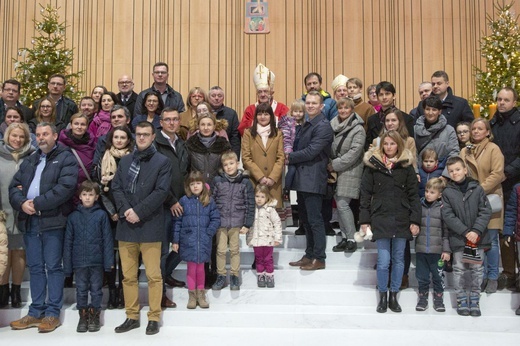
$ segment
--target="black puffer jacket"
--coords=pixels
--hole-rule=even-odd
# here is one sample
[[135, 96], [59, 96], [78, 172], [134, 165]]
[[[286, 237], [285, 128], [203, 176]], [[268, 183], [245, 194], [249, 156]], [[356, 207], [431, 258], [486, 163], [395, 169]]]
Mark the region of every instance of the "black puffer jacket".
[[411, 239], [410, 224], [420, 225], [421, 219], [421, 208], [418, 193], [418, 184], [416, 174], [413, 166], [414, 158], [409, 150], [404, 150], [391, 171], [386, 168], [378, 149], [367, 151], [364, 157], [364, 161], [366, 166], [362, 177], [361, 188], [359, 224], [370, 224], [373, 235], [373, 240], [384, 238], [402, 238]]
[[189, 154], [191, 167], [191, 171], [201, 171], [204, 175], [205, 181], [209, 184], [212, 189], [213, 185], [213, 179], [218, 173], [219, 169], [221, 166], [221, 155], [232, 148], [229, 143], [224, 137], [217, 136], [215, 142], [208, 148], [204, 146], [197, 135], [192, 135], [186, 142], [186, 147]]

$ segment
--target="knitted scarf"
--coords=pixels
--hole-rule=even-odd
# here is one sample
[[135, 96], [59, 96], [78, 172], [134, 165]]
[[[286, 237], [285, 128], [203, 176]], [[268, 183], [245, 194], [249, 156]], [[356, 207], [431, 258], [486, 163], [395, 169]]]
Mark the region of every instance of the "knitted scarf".
[[263, 126], [259, 124], [257, 124], [257, 134], [261, 137], [264, 147], [266, 147], [269, 136], [271, 133], [271, 128], [269, 123], [267, 126]]
[[207, 148], [211, 147], [211, 145], [215, 142], [217, 135], [215, 132], [210, 136], [208, 137], [202, 136], [199, 131], [197, 134], [197, 135], [201, 143]]
[[108, 184], [113, 178], [117, 170], [116, 158], [120, 158], [130, 153], [130, 149], [128, 148], [122, 149], [118, 149], [113, 146], [108, 150], [106, 150], [102, 159], [101, 164], [101, 175], [103, 179], [104, 177], [106, 182], [104, 185], [104, 191], [107, 192], [109, 191]]
[[136, 148], [133, 152], [132, 157], [132, 162], [129, 169], [127, 176], [127, 189], [131, 194], [135, 193], [136, 189], [137, 181], [139, 174], [141, 166], [141, 161], [147, 161], [155, 154], [157, 150], [152, 143], [149, 147], [144, 150], [140, 151]]

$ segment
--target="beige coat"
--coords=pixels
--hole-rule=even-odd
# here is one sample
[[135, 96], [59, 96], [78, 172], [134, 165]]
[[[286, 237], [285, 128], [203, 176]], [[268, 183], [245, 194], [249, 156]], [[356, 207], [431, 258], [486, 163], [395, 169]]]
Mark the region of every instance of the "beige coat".
[[502, 230], [503, 228], [504, 217], [503, 219], [505, 205], [503, 199], [502, 183], [505, 179], [504, 170], [504, 157], [499, 147], [495, 144], [490, 142], [487, 138], [470, 150], [466, 148], [462, 149], [459, 156], [466, 162], [468, 170], [468, 175], [479, 181], [486, 194], [498, 194], [502, 199], [502, 205], [504, 206], [500, 212], [492, 214], [488, 229], [497, 229]]
[[244, 133], [242, 140], [242, 161], [245, 169], [250, 172], [251, 180], [255, 187], [262, 177], [266, 177], [272, 179], [275, 183], [270, 189], [271, 196], [278, 201], [277, 207], [281, 209], [283, 205], [282, 198], [282, 172], [284, 168], [284, 161], [283, 140], [281, 131], [278, 131], [277, 135], [268, 139], [266, 147], [264, 147], [260, 134], [253, 138], [248, 128]]

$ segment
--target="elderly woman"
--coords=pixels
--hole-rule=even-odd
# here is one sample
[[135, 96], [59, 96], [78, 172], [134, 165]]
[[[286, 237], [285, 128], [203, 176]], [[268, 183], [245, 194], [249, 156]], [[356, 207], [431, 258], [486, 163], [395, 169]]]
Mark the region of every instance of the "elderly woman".
[[[10, 124], [6, 130], [4, 140], [0, 141], [0, 180], [1, 208], [7, 215], [6, 225], [8, 236], [8, 260], [7, 269], [0, 280], [0, 307], [7, 306], [9, 298], [9, 291], [11, 298], [11, 307], [16, 308], [21, 307], [21, 301], [20, 286], [22, 282], [26, 265], [25, 256], [25, 249], [23, 236], [18, 229], [14, 212], [9, 202], [8, 187], [14, 175], [17, 171], [24, 158], [33, 153], [36, 149], [31, 146], [31, 139], [29, 129], [26, 124], [14, 122]], [[9, 276], [12, 280], [11, 290], [9, 290]]]
[[[505, 180], [504, 167], [504, 156], [498, 146], [492, 142], [493, 136], [489, 122], [483, 118], [478, 118], [473, 121], [470, 126], [470, 140], [466, 147], [461, 150], [460, 156], [466, 163], [469, 175], [479, 181], [486, 194], [497, 194], [502, 200], [503, 206], [503, 194], [501, 182]], [[485, 254], [484, 276], [483, 281], [482, 288], [487, 293], [493, 293], [497, 292], [499, 271], [499, 232], [503, 230], [504, 216], [504, 208], [492, 214], [491, 219], [488, 225], [488, 234], [490, 235], [491, 247]]]

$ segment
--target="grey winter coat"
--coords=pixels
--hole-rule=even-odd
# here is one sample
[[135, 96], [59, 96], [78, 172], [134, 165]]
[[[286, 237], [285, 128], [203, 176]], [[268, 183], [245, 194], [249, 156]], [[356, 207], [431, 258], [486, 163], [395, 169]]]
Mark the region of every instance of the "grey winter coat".
[[354, 199], [358, 199], [360, 190], [361, 178], [363, 171], [363, 162], [364, 146], [366, 138], [364, 127], [364, 123], [360, 116], [354, 113], [346, 120], [341, 123], [339, 117], [335, 117], [330, 123], [335, 135], [331, 150], [331, 162], [333, 170], [338, 173], [336, 195]]
[[452, 126], [448, 125], [445, 116], [441, 114], [436, 123], [427, 128], [425, 124], [425, 117], [423, 116], [419, 117], [414, 128], [415, 133], [414, 137], [417, 149], [417, 157], [418, 167], [421, 167], [421, 156], [423, 151], [427, 148], [431, 148], [437, 153], [440, 167], [444, 167], [447, 158], [457, 156], [459, 155], [460, 150], [455, 130]]
[[416, 253], [438, 254], [442, 254], [442, 252], [451, 252], [450, 249], [448, 235], [448, 230], [442, 219], [441, 212], [443, 205], [441, 201], [435, 201], [429, 206], [423, 197], [421, 200], [422, 208], [422, 214], [420, 232], [416, 238], [415, 249]]
[[246, 171], [239, 170], [237, 176], [231, 182], [223, 172], [216, 176], [213, 183], [214, 187], [212, 193], [218, 209], [220, 213], [220, 227], [228, 228], [240, 228], [244, 226], [250, 228], [253, 224], [255, 212], [255, 204], [254, 189], [249, 177], [249, 173]]
[[476, 180], [468, 177], [469, 183], [467, 191], [464, 195], [454, 182], [450, 182], [443, 192], [442, 197], [443, 204], [442, 213], [442, 218], [449, 230], [449, 239], [451, 250], [454, 252], [463, 251], [466, 241], [465, 235], [472, 230], [476, 232], [480, 235], [479, 248], [490, 248], [490, 241], [487, 226], [490, 220], [492, 211], [483, 189]]

